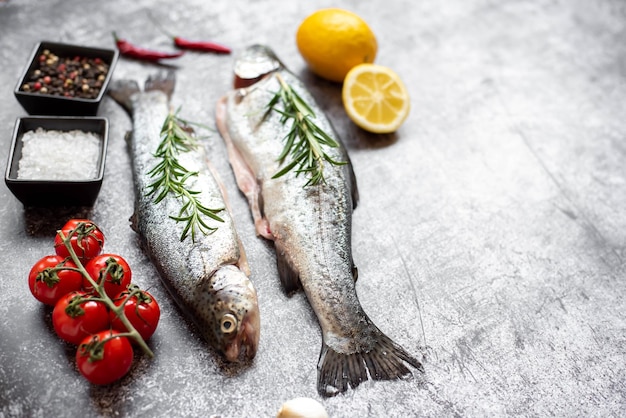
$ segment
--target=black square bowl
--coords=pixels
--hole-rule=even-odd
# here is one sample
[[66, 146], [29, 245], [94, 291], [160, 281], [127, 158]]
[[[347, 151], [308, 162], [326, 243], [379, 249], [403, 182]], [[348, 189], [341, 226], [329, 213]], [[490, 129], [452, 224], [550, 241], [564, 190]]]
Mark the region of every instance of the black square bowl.
[[[92, 206], [98, 196], [103, 180], [108, 140], [108, 119], [101, 117], [59, 117], [31, 116], [17, 119], [14, 131], [5, 177], [5, 183], [10, 190], [25, 206], [38, 207], [68, 206]], [[29, 131], [35, 131], [39, 128], [48, 131], [69, 131], [76, 130], [93, 133], [100, 138], [99, 155], [96, 164], [97, 173], [95, 177], [86, 179], [56, 180], [41, 178], [24, 178], [18, 174], [24, 144], [23, 139], [24, 134]], [[56, 157], [67, 158], [67, 155], [53, 155], [54, 151], [45, 151], [52, 162]], [[77, 142], [76, 149], [80, 149], [81, 145]]]
[[[57, 115], [80, 116], [95, 116], [112, 76], [119, 54], [117, 49], [105, 49], [50, 42], [40, 42], [34, 47], [27, 66], [19, 80], [14, 92], [15, 96], [24, 109], [31, 115]], [[94, 98], [68, 97], [60, 94], [42, 93], [41, 90], [36, 91], [32, 87], [29, 92], [23, 88], [26, 84], [35, 82], [38, 76], [34, 76], [36, 70], [40, 69], [40, 58], [46, 50], [58, 57], [59, 61], [48, 68], [52, 74], [53, 81], [58, 71], [58, 64], [62, 63], [66, 58], [72, 59], [76, 57], [91, 60], [98, 58], [109, 67], [103, 80], [98, 81], [101, 85], [100, 87], [94, 86], [91, 94]], [[73, 81], [82, 77], [74, 75], [68, 69], [67, 73], [59, 71], [64, 79], [69, 78]], [[83, 70], [81, 65], [80, 72], [85, 72], [85, 79], [89, 80], [87, 70]], [[82, 81], [78, 80], [75, 86], [82, 85]], [[42, 73], [41, 78], [48, 74]]]

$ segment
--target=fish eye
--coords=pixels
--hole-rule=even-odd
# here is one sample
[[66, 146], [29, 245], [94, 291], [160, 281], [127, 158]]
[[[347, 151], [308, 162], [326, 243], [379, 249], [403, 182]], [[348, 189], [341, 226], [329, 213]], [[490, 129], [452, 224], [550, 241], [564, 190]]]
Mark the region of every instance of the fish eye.
[[222, 332], [226, 334], [229, 334], [235, 332], [237, 328], [237, 320], [235, 316], [234, 315], [229, 313], [230, 314], [226, 314], [221, 318], [220, 327]]

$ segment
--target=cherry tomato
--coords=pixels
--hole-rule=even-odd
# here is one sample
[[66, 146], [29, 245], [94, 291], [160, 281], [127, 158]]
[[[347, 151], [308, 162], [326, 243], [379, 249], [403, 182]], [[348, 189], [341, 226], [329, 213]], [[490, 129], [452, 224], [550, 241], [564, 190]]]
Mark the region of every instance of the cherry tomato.
[[57, 255], [49, 255], [42, 258], [34, 264], [29, 273], [28, 281], [30, 290], [34, 297], [41, 302], [48, 305], [54, 306], [60, 298], [70, 292], [81, 290], [82, 286], [83, 277], [81, 273], [71, 269], [77, 266], [70, 260]]
[[[150, 293], [140, 290], [135, 286], [131, 285], [129, 289], [119, 294], [115, 299], [115, 305], [120, 306], [124, 302], [129, 294], [133, 295], [128, 299], [124, 305], [124, 312], [126, 317], [144, 340], [148, 340], [154, 333], [157, 327], [160, 316], [160, 308], [156, 300]], [[126, 332], [128, 331], [119, 318], [112, 312], [110, 312], [112, 328], [121, 332]]]
[[[101, 283], [104, 277], [104, 289], [107, 294], [111, 298], [126, 290], [132, 279], [132, 272], [129, 265], [123, 257], [113, 254], [101, 254], [92, 259], [85, 265], [85, 269], [96, 283]], [[93, 289], [89, 282], [85, 279], [83, 283], [85, 290]]]
[[[104, 245], [104, 235], [97, 225], [90, 220], [82, 219], [71, 219], [65, 224], [61, 230], [65, 237], [71, 236], [70, 243], [73, 250], [81, 261], [88, 261], [101, 253]], [[68, 250], [62, 241], [60, 235], [57, 234], [54, 241], [55, 252], [62, 257], [69, 257], [70, 255]]]
[[114, 330], [106, 330], [85, 338], [80, 344], [76, 353], [76, 360], [77, 366], [80, 372], [89, 382], [99, 385], [104, 385], [112, 383], [124, 376], [131, 369], [133, 358], [133, 352], [132, 347], [127, 337], [122, 336], [118, 336], [118, 332]]
[[109, 313], [105, 305], [101, 302], [89, 299], [89, 295], [85, 292], [71, 292], [61, 298], [54, 307], [52, 315], [52, 322], [55, 331], [60, 338], [70, 343], [78, 345], [86, 337], [90, 335], [106, 329], [110, 327]]

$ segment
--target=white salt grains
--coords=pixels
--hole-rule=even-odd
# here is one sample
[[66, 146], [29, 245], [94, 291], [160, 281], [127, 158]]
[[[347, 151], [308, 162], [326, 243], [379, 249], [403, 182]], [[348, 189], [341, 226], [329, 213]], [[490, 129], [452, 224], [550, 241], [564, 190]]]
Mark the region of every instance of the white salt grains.
[[101, 146], [101, 139], [95, 133], [76, 130], [67, 131], [47, 130], [38, 127], [35, 131], [26, 131], [22, 137], [23, 147], [18, 169], [17, 178], [33, 180], [85, 180], [97, 178], [98, 173], [98, 164]]

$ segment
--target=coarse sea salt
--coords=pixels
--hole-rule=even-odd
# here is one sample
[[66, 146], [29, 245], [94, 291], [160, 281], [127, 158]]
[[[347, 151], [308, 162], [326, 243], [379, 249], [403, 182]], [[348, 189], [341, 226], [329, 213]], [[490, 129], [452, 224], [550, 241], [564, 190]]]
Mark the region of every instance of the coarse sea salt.
[[95, 179], [98, 174], [98, 163], [101, 147], [101, 140], [99, 136], [91, 132], [86, 132], [79, 130], [62, 131], [56, 130], [46, 130], [40, 127], [33, 131], [25, 131], [22, 137], [23, 147], [16, 178], [32, 180], [61, 180], [66, 181]]

